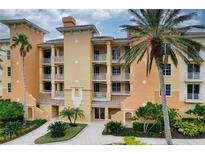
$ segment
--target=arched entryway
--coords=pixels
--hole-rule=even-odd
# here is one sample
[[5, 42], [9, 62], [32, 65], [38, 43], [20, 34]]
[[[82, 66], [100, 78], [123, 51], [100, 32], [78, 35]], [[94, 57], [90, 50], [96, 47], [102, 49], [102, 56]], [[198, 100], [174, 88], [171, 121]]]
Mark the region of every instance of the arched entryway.
[[132, 119], [132, 113], [130, 112], [126, 112], [125, 115], [125, 127], [132, 127], [132, 122], [131, 117]]

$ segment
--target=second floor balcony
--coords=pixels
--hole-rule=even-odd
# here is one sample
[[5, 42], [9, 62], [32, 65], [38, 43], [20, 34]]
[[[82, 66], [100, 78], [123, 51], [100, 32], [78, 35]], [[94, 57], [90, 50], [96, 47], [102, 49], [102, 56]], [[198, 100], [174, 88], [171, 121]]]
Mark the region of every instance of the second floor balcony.
[[94, 54], [93, 57], [93, 61], [99, 62], [104, 61], [106, 61], [106, 54]]
[[51, 62], [51, 58], [43, 58], [43, 63], [46, 64], [50, 64]]
[[46, 80], [50, 80], [51, 78], [51, 74], [43, 74], [43, 79]]
[[99, 81], [106, 80], [106, 73], [94, 73], [93, 76], [93, 80], [98, 80]]
[[112, 80], [115, 81], [126, 81], [130, 80], [130, 74], [128, 73], [123, 73], [119, 74], [112, 74]]
[[201, 72], [187, 72], [185, 75], [185, 80], [188, 81], [197, 81], [204, 80], [205, 79]]
[[64, 61], [64, 57], [62, 56], [56, 56], [55, 58], [55, 62], [58, 63], [63, 63]]
[[64, 98], [64, 91], [55, 91], [55, 98]]
[[107, 97], [107, 92], [94, 92], [93, 95], [93, 99], [99, 100], [97, 99], [106, 99]]
[[55, 80], [64, 80], [64, 74], [55, 74]]

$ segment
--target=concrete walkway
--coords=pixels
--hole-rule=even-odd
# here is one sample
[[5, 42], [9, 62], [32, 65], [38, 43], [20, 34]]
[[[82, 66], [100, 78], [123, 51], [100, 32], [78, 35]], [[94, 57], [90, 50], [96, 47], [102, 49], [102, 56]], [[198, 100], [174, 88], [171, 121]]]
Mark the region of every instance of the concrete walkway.
[[[123, 138], [121, 137], [117, 137], [110, 135], [103, 135], [101, 134], [104, 127], [104, 122], [102, 121], [95, 121], [91, 123], [77, 135], [77, 136], [70, 140], [61, 142], [47, 143], [47, 145], [99, 145], [117, 143], [123, 143]], [[47, 128], [50, 123], [57, 120], [53, 120], [53, 121], [45, 123], [44, 125], [37, 129], [21, 137], [9, 142], [5, 143], [7, 145], [30, 145], [34, 144], [35, 139], [47, 133]], [[192, 145], [190, 144], [197, 145], [204, 145], [205, 143], [205, 139], [173, 139], [174, 144], [181, 145]], [[143, 142], [144, 142], [148, 144], [157, 145], [161, 145], [166, 144], [165, 139], [153, 138], [138, 138]]]

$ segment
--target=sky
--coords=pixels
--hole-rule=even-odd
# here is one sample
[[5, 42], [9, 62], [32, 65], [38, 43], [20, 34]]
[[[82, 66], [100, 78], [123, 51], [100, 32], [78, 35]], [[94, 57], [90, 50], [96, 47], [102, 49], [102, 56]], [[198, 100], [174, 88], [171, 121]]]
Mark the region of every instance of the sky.
[[[81, 10], [74, 9], [76, 10], [56, 10], [52, 9], [46, 10], [42, 10], [28, 9], [26, 10], [0, 10], [0, 20], [7, 19], [18, 19], [25, 18], [30, 21], [45, 29], [50, 33], [45, 36], [45, 40], [49, 40], [53, 39], [62, 38], [62, 34], [57, 31], [56, 28], [62, 26], [62, 17], [71, 16], [73, 16], [76, 20], [78, 25], [89, 24], [94, 24], [97, 28], [101, 35], [109, 36], [113, 36], [117, 38], [122, 37], [126, 37], [126, 33], [121, 31], [119, 26], [125, 24], [131, 24], [129, 20], [131, 19], [132, 15], [126, 9], [122, 10], [118, 9], [110, 10], [95, 10], [91, 9]], [[184, 14], [185, 13], [193, 11], [197, 11], [198, 12], [198, 16], [188, 22], [194, 24], [204, 23], [205, 25], [205, 10], [183, 10]], [[8, 27], [2, 24], [0, 24], [0, 38], [8, 38], [9, 36], [9, 31]], [[182, 24], [186, 24], [188, 23], [184, 23]]]

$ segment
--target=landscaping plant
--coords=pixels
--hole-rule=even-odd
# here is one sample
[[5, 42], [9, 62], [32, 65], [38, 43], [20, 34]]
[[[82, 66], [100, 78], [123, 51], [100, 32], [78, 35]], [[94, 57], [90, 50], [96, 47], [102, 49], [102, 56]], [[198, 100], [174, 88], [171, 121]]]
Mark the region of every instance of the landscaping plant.
[[65, 136], [65, 132], [68, 127], [69, 126], [65, 123], [63, 123], [59, 121], [54, 123], [53, 123], [48, 126], [48, 131], [51, 137], [56, 138]]
[[125, 137], [124, 138], [124, 143], [127, 145], [145, 145], [145, 143], [142, 143], [140, 140], [133, 136], [127, 136]]
[[107, 133], [117, 135], [122, 131], [123, 127], [121, 122], [117, 122], [111, 121], [107, 123], [105, 128], [106, 132]]
[[10, 139], [11, 139], [13, 135], [18, 135], [18, 134], [22, 127], [22, 123], [20, 122], [9, 122], [5, 124], [5, 128], [3, 130], [4, 132], [3, 133], [4, 135], [8, 135]]
[[185, 113], [195, 116], [198, 120], [205, 119], [205, 106], [199, 105], [197, 104], [194, 109], [190, 109]]

